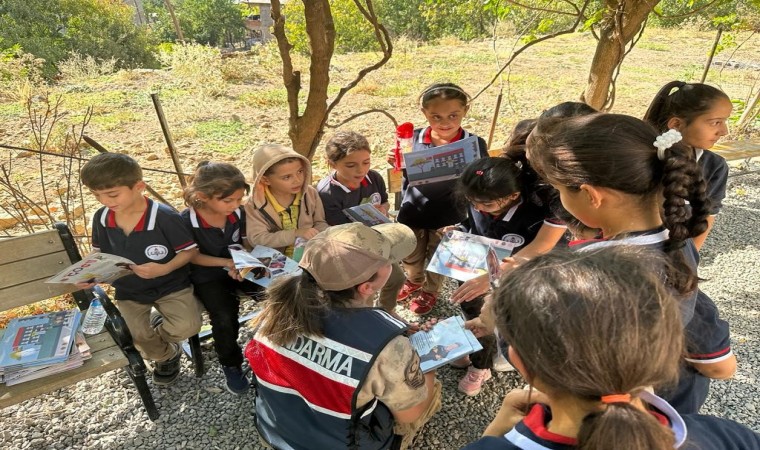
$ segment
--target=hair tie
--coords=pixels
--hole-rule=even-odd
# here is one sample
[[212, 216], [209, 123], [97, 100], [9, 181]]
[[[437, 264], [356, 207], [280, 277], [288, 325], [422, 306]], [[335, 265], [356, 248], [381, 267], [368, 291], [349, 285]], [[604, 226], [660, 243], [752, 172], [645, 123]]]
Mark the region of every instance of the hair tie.
[[481, 176], [485, 173], [484, 172], [483, 170], [478, 170], [474, 173], [476, 173], [476, 175]]
[[625, 393], [627, 394], [613, 394], [601, 396], [601, 402], [605, 404], [622, 403], [631, 403], [631, 394]]
[[657, 149], [657, 156], [659, 160], [663, 161], [666, 159], [665, 150], [669, 149], [676, 143], [682, 141], [682, 135], [678, 130], [674, 129], [669, 129], [669, 130], [658, 136], [653, 144]]

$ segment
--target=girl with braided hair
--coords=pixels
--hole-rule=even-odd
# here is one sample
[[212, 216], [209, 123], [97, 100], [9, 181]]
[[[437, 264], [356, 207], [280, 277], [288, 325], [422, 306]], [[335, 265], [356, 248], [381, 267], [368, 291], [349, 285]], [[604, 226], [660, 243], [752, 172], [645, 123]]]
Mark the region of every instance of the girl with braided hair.
[[710, 201], [707, 229], [694, 238], [695, 246], [700, 249], [713, 225], [715, 216], [719, 213], [725, 196], [728, 173], [728, 166], [724, 158], [708, 150], [721, 138], [728, 133], [727, 121], [732, 112], [733, 106], [729, 98], [723, 91], [703, 83], [686, 83], [682, 81], [672, 81], [663, 86], [652, 101], [644, 117], [646, 121], [663, 133], [673, 128], [682, 134], [684, 143], [690, 147], [706, 183], [707, 195]]
[[562, 204], [566, 210], [588, 227], [602, 229], [602, 238], [571, 242], [571, 248], [581, 251], [622, 244], [646, 246], [664, 252], [670, 264], [661, 269], [662, 277], [680, 300], [681, 313], [686, 332], [687, 351], [677, 389], [662, 393], [680, 413], [697, 413], [708, 393], [710, 378], [723, 379], [732, 377], [737, 363], [730, 347], [728, 323], [720, 319], [715, 303], [698, 289], [697, 267], [699, 255], [692, 239], [706, 231], [708, 211], [704, 182], [690, 147], [682, 144], [677, 131], [670, 131], [662, 136], [650, 125], [635, 117], [613, 114], [596, 114], [561, 121], [541, 119], [529, 139], [528, 156], [534, 169], [559, 192]]

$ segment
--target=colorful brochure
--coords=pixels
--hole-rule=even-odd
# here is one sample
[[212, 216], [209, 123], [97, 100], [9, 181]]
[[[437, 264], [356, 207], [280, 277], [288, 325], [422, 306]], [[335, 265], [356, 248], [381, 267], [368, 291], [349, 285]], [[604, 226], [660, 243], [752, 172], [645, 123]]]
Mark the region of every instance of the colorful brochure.
[[128, 259], [112, 254], [98, 252], [86, 256], [80, 261], [73, 264], [44, 282], [46, 283], [58, 283], [62, 284], [71, 283], [71, 284], [96, 282], [109, 284], [119, 278], [133, 273], [129, 266], [136, 264]]
[[466, 166], [480, 157], [478, 139], [475, 135], [470, 137], [445, 145], [403, 154], [409, 186], [414, 186], [450, 180], [458, 178]]
[[482, 349], [481, 345], [471, 331], [464, 328], [464, 319], [459, 316], [453, 316], [441, 321], [437, 322], [430, 331], [420, 331], [410, 336], [410, 342], [419, 355], [421, 370], [425, 373]]
[[301, 270], [296, 261], [287, 257], [279, 251], [265, 246], [257, 245], [251, 252], [247, 252], [241, 245], [230, 245], [229, 249], [236, 268], [240, 273], [241, 277], [249, 280], [263, 287], [267, 287], [273, 280], [281, 276], [289, 274], [300, 274]]
[[490, 258], [495, 258], [498, 268], [498, 261], [511, 255], [515, 244], [458, 231], [451, 231], [445, 234], [429, 264], [426, 270], [462, 281], [467, 281], [489, 272], [488, 263], [489, 248], [495, 253]]
[[59, 363], [64, 361], [69, 357], [72, 345], [75, 340], [75, 334], [80, 322], [81, 314], [78, 309], [71, 309], [30, 316], [15, 318], [8, 322], [0, 344], [0, 366], [6, 372], [10, 369], [17, 369]]
[[391, 220], [380, 211], [376, 207], [369, 203], [366, 203], [345, 209], [342, 212], [353, 222], [360, 222], [368, 226], [372, 226], [391, 222]]

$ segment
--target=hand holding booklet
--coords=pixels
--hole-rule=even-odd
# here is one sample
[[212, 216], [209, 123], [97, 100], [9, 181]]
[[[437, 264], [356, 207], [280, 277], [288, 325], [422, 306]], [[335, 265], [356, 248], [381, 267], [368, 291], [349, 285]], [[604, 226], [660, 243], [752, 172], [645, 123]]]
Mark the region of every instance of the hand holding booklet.
[[[494, 277], [498, 278], [498, 262], [510, 256], [515, 244], [454, 230], [445, 234], [432, 257], [426, 270], [462, 281], [467, 281], [487, 273]], [[491, 268], [489, 272], [489, 254], [490, 252]]]
[[47, 283], [73, 284], [82, 283], [90, 283], [94, 282], [110, 284], [117, 279], [133, 273], [129, 266], [136, 264], [133, 261], [116, 255], [105, 253], [96, 252], [86, 256], [49, 279], [44, 282]]
[[300, 274], [302, 270], [298, 267], [298, 263], [292, 259], [287, 257], [277, 250], [264, 246], [258, 245], [250, 252], [246, 251], [241, 245], [230, 245], [229, 249], [236, 268], [239, 272], [241, 277], [249, 280], [263, 287], [267, 287], [273, 279], [286, 274]]
[[453, 316], [441, 321], [437, 322], [430, 331], [420, 331], [414, 334], [409, 338], [412, 345], [420, 357], [421, 372], [426, 373], [452, 361], [483, 349], [472, 332], [465, 328], [463, 318], [459, 316]]

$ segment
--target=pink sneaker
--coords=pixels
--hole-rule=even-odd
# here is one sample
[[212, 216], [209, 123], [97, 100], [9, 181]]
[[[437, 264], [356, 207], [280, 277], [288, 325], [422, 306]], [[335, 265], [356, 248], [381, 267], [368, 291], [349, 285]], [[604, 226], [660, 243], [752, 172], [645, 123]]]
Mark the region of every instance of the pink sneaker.
[[397, 302], [401, 302], [405, 301], [413, 294], [417, 293], [422, 287], [422, 285], [413, 283], [407, 280], [402, 287], [397, 297]]
[[410, 303], [409, 310], [413, 313], [417, 315], [423, 315], [428, 313], [432, 310], [435, 305], [438, 297], [434, 294], [423, 291], [420, 291], [418, 295], [414, 296]]
[[474, 396], [480, 393], [483, 383], [492, 377], [490, 369], [477, 369], [473, 367], [469, 367], [466, 374], [458, 383], [458, 390], [469, 396]]

